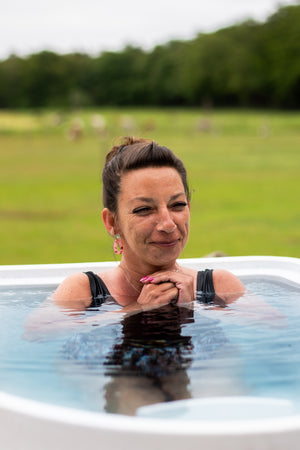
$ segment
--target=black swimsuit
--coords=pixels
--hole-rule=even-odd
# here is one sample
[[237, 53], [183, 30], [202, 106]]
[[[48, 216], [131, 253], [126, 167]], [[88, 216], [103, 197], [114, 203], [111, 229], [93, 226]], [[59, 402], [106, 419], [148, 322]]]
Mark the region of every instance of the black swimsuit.
[[[204, 303], [208, 303], [212, 302], [215, 296], [215, 292], [214, 287], [212, 273], [213, 272], [211, 269], [207, 269], [203, 271], [198, 271], [197, 278], [197, 291], [196, 300]], [[89, 308], [98, 308], [109, 296], [110, 298], [110, 293], [102, 279], [94, 273], [89, 271], [90, 272], [85, 272], [89, 279], [92, 297], [92, 302]]]

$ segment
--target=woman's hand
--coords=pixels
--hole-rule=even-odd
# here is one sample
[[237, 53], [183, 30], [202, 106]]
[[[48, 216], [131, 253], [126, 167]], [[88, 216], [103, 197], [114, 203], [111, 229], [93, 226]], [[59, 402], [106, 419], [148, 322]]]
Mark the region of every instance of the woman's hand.
[[142, 278], [140, 281], [144, 283], [143, 289], [147, 287], [159, 287], [170, 286], [170, 283], [177, 291], [177, 303], [179, 304], [194, 301], [194, 275], [180, 272], [168, 271], [161, 271], [153, 274], [151, 276]]
[[152, 278], [153, 277], [149, 277], [148, 282], [145, 283], [139, 296], [137, 302], [139, 305], [152, 307], [151, 306], [157, 307], [168, 304], [174, 301], [177, 301], [179, 293], [176, 285], [172, 282], [167, 281], [159, 283], [153, 283]]

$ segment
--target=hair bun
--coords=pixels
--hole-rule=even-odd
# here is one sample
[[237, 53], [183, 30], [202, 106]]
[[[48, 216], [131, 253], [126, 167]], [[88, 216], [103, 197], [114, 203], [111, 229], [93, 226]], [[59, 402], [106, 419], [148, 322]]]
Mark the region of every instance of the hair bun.
[[136, 144], [143, 143], [151, 143], [152, 141], [147, 139], [141, 138], [136, 138], [133, 136], [128, 136], [126, 137], [121, 137], [117, 139], [121, 142], [118, 144], [113, 146], [111, 150], [109, 152], [106, 157], [106, 163], [113, 159], [119, 151], [125, 147]]

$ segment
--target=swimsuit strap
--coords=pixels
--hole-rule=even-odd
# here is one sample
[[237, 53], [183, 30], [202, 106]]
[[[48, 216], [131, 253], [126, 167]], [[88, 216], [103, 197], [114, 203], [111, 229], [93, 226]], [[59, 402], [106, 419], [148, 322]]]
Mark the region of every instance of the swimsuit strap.
[[203, 271], [198, 271], [197, 276], [197, 287], [196, 300], [205, 303], [209, 303], [213, 301], [215, 297], [215, 293], [213, 281], [213, 275], [212, 277], [213, 270], [209, 269], [207, 269]]
[[102, 304], [110, 294], [105, 284], [101, 278], [97, 275], [94, 273], [90, 271], [86, 272], [84, 272], [88, 277], [89, 279], [92, 297], [92, 302], [90, 306], [88, 307], [93, 308], [98, 307], [102, 305]]

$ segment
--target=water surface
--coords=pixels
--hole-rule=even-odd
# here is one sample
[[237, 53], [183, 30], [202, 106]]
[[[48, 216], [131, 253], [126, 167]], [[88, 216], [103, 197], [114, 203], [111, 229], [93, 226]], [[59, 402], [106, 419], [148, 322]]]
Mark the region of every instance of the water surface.
[[[46, 316], [50, 310], [48, 305], [41, 307], [42, 302], [51, 295], [54, 287], [2, 287], [0, 291], [0, 313], [3, 320], [0, 332], [0, 390], [44, 402], [93, 411], [134, 414], [137, 407], [153, 403], [192, 398], [239, 395], [285, 398], [293, 402], [296, 411], [300, 413], [300, 288], [280, 280], [256, 277], [243, 280], [249, 291], [246, 296], [224, 308], [215, 305], [191, 304], [181, 307], [173, 305], [128, 316], [111, 312], [117, 308], [114, 301], [110, 300], [98, 310], [68, 314], [68, 328], [63, 325], [56, 330], [57, 323], [49, 312], [49, 322], [53, 321], [53, 330], [45, 333], [24, 333], [24, 325], [28, 317], [37, 308], [44, 308]], [[102, 323], [103, 316], [110, 318]]]

